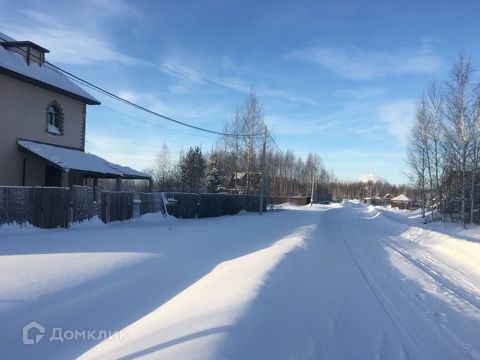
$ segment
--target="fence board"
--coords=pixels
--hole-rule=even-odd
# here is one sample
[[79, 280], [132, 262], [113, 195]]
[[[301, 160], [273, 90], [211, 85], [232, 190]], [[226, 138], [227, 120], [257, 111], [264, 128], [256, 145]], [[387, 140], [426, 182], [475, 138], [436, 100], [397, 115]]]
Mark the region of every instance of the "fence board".
[[128, 220], [133, 218], [133, 192], [101, 192], [100, 196], [101, 198], [101, 218], [103, 222], [107, 223], [115, 221], [121, 221]]
[[70, 202], [72, 210], [72, 222], [79, 223], [90, 219], [97, 215], [97, 208], [94, 202], [94, 193], [93, 188], [85, 186], [77, 186], [75, 185], [70, 188]]
[[269, 204], [278, 204], [289, 203], [301, 206], [310, 204], [310, 197], [298, 196], [268, 196], [267, 200]]
[[163, 193], [140, 193], [140, 215], [148, 213], [153, 213], [160, 212], [164, 213], [165, 209], [163, 201]]
[[[168, 198], [175, 198], [176, 204], [168, 204], [169, 214], [179, 218], [194, 218], [213, 217], [225, 215], [231, 215], [236, 214], [242, 210], [253, 212], [259, 211], [259, 196], [219, 194], [202, 194], [180, 193], [167, 193]], [[266, 198], [264, 198], [263, 211], [266, 212]]]

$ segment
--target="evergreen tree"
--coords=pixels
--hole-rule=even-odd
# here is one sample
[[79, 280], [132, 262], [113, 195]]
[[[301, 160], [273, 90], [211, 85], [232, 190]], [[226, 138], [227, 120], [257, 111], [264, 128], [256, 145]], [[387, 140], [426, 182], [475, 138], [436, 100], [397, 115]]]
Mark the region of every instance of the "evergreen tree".
[[180, 163], [180, 174], [181, 178], [182, 190], [187, 192], [196, 193], [200, 192], [202, 188], [203, 181], [206, 164], [205, 159], [199, 146], [194, 147], [196, 148], [190, 147], [190, 148], [185, 156], [181, 158]]
[[211, 193], [216, 193], [219, 191], [220, 181], [221, 183], [216, 157], [212, 154], [209, 165], [209, 171], [205, 182], [206, 192]]

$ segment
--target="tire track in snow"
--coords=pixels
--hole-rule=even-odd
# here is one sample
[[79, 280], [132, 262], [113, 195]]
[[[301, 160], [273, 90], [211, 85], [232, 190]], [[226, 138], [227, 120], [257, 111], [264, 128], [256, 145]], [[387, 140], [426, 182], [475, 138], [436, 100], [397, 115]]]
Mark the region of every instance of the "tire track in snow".
[[[391, 271], [389, 277], [384, 275], [384, 279], [378, 278], [378, 274], [381, 274], [384, 269], [375, 265], [379, 262], [384, 262], [387, 267], [393, 266], [383, 260], [384, 256], [378, 259], [374, 256], [376, 249], [372, 247], [375, 243], [382, 244], [381, 235], [385, 231], [378, 231], [383, 227], [377, 223], [380, 219], [369, 222], [362, 221], [361, 214], [365, 208], [356, 209], [352, 207], [346, 209], [347, 213], [343, 213], [342, 223], [339, 227], [343, 234], [340, 238], [364, 280], [401, 336], [403, 346], [408, 357], [414, 358], [477, 359], [477, 353], [471, 351], [471, 347], [445, 326], [438, 327], [439, 323], [445, 324], [437, 318], [425, 318], [416, 306], [402, 289], [405, 279], [394, 275]], [[363, 246], [359, 246], [356, 241], [346, 241], [348, 238], [365, 240]], [[427, 273], [420, 268], [416, 268], [428, 277]], [[394, 283], [400, 280], [398, 290]], [[394, 296], [400, 297], [403, 302], [399, 308], [400, 300]], [[348, 219], [348, 225], [344, 224]], [[430, 281], [436, 281], [430, 277]], [[404, 345], [408, 344], [408, 350]], [[367, 255], [366, 250], [370, 250]]]
[[[400, 245], [398, 240], [391, 237], [392, 241], [388, 242], [379, 238], [379, 240], [382, 244], [396, 252], [407, 261], [430, 277], [438, 286], [443, 288], [450, 294], [480, 311], [480, 289], [475, 286], [465, 279], [466, 275], [451, 267], [432, 258], [431, 253], [417, 246], [412, 248], [420, 252], [425, 262], [415, 256], [408, 253], [408, 249]], [[425, 230], [419, 227], [408, 225], [388, 216], [382, 217], [395, 226], [399, 226], [403, 228], [411, 234], [413, 232], [417, 233]], [[375, 225], [388, 232], [391, 228], [385, 226], [385, 221], [377, 221]], [[380, 211], [376, 214], [384, 215], [384, 211]]]
[[[405, 342], [408, 341], [408, 336], [397, 323], [397, 322], [392, 315], [373, 286], [351, 250], [351, 249], [347, 244], [343, 236], [339, 236], [343, 246], [349, 255], [353, 262], [356, 268], [360, 274], [364, 282], [378, 302], [381, 307], [400, 337], [400, 341], [403, 353], [401, 358], [411, 359], [411, 356], [405, 345]], [[342, 226], [341, 222], [345, 219], [345, 215], [340, 215], [337, 221], [337, 225], [338, 229], [344, 229], [344, 225]], [[382, 344], [386, 341], [382, 340]]]
[[[480, 311], [480, 289], [474, 285], [465, 278], [467, 275], [456, 269], [431, 257], [431, 253], [417, 246], [415, 250], [420, 252], [424, 261], [416, 256], [409, 254], [407, 248], [401, 246], [397, 239], [393, 239], [389, 242], [384, 240], [380, 240], [383, 245], [392, 249], [412, 264], [431, 277], [439, 286], [444, 288], [449, 293], [461, 301], [467, 303]], [[382, 217], [395, 226], [400, 226], [410, 233], [418, 233], [424, 231], [421, 227], [408, 225], [400, 221], [393, 217], [387, 216]], [[380, 221], [375, 224], [388, 232], [388, 227], [385, 226], [385, 222]], [[445, 234], [433, 232], [443, 237]], [[383, 211], [379, 211], [378, 214], [385, 215]], [[425, 230], [428, 232], [432, 232], [431, 230]]]
[[397, 248], [386, 242], [380, 239], [380, 241], [383, 245], [391, 249], [401, 256], [411, 264], [416, 267], [423, 272], [433, 280], [441, 287], [445, 289], [450, 294], [474, 307], [480, 312], [480, 302], [475, 295], [466, 289], [459, 286], [456, 282], [451, 280], [443, 274], [435, 270], [418, 260], [414, 257], [407, 253], [405, 249]]

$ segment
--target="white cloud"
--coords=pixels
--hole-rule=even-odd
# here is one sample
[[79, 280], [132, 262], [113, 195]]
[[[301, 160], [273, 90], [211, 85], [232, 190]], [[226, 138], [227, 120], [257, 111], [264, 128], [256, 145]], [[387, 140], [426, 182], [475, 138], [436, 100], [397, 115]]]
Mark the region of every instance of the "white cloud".
[[359, 176], [359, 181], [366, 183], [370, 181], [375, 182], [387, 183], [386, 179], [382, 176], [381, 175], [367, 174], [363, 174]]
[[[158, 67], [167, 74], [184, 80], [202, 85], [211, 85], [225, 88], [246, 94], [250, 92], [253, 88], [260, 97], [267, 97], [289, 102], [296, 103], [317, 104], [317, 101], [307, 96], [296, 94], [292, 92], [279, 89], [272, 89], [267, 86], [253, 82], [249, 83], [248, 81], [244, 80], [245, 76], [236, 76], [229, 74], [239, 72], [239, 66], [232, 65], [232, 61], [224, 57], [208, 61], [208, 59], [202, 62], [186, 61], [190, 56], [182, 55], [177, 55], [164, 58]], [[177, 89], [173, 88], [174, 92]]]
[[407, 142], [410, 129], [412, 123], [415, 115], [415, 100], [395, 100], [397, 101], [382, 105], [378, 109], [378, 114], [382, 122], [386, 123], [389, 134], [396, 138], [400, 143], [401, 145], [405, 145]]
[[328, 130], [337, 128], [342, 125], [342, 121], [324, 118], [322, 119], [304, 119], [296, 117], [294, 120], [292, 118], [279, 115], [268, 115], [265, 119], [270, 130], [275, 134], [282, 135], [299, 136], [303, 135], [308, 136], [316, 136]]
[[[124, 99], [138, 104], [163, 115], [169, 116], [175, 119], [192, 123], [193, 121], [197, 125], [204, 125], [208, 127], [212, 124], [208, 123], [213, 119], [226, 112], [225, 105], [221, 103], [211, 103], [194, 106], [182, 101], [181, 97], [177, 97], [167, 103], [162, 98], [162, 94], [147, 92], [141, 92], [129, 89], [130, 90], [122, 90], [118, 91], [118, 96]], [[142, 117], [146, 116], [149, 121], [157, 122], [159, 119], [145, 113], [138, 114], [138, 111], [128, 107], [122, 113], [130, 117]], [[158, 124], [165, 124], [164, 120]], [[115, 103], [114, 107], [119, 107]]]
[[369, 51], [353, 46], [348, 46], [344, 47], [314, 47], [296, 50], [289, 54], [286, 58], [301, 60], [311, 62], [340, 75], [353, 80], [370, 80], [392, 74], [430, 74], [438, 72], [441, 67], [441, 63], [440, 58], [432, 53], [430, 49], [426, 48], [416, 51]]
[[[105, 19], [88, 11], [79, 11], [71, 18], [70, 11], [66, 12], [61, 15], [57, 12], [47, 12], [32, 10], [24, 10], [19, 12], [19, 16], [23, 17], [25, 21], [19, 22], [17, 17], [6, 17], [0, 16], [1, 23], [0, 30], [10, 36], [18, 40], [30, 40], [53, 51], [46, 56], [48, 60], [59, 63], [78, 64], [91, 64], [99, 62], [111, 61], [129, 64], [136, 61], [117, 49], [102, 30], [102, 23]], [[104, 9], [98, 13], [118, 15], [129, 14], [134, 11], [121, 10], [121, 1], [116, 1], [118, 8], [112, 7], [110, 14]], [[82, 24], [81, 30], [77, 30], [73, 23]]]
[[347, 98], [355, 100], [375, 99], [383, 95], [388, 91], [384, 88], [378, 87], [361, 87], [359, 88], [352, 88], [342, 89], [334, 91], [333, 95], [340, 98]]

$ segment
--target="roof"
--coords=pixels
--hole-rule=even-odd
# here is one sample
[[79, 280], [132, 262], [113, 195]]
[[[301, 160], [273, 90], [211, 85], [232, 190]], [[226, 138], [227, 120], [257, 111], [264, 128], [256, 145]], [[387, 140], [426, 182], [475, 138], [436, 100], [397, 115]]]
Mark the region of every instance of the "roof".
[[404, 202], [411, 202], [412, 200], [403, 194], [400, 195], [392, 199], [391, 200], [391, 201]]
[[[88, 93], [60, 72], [52, 68], [49, 64], [45, 63], [41, 65], [35, 62], [31, 62], [28, 65], [23, 56], [13, 51], [7, 50], [4, 46], [0, 46], [0, 74], [8, 75], [29, 83], [81, 100], [88, 104], [94, 105], [100, 103], [97, 99]], [[17, 42], [12, 38], [0, 32], [0, 45], [6, 45], [10, 47]], [[38, 45], [27, 41], [18, 42], [16, 43], [32, 44], [33, 47], [44, 49]]]
[[66, 171], [74, 170], [89, 173], [95, 177], [115, 178], [138, 179], [150, 179], [151, 176], [127, 167], [112, 163], [94, 154], [86, 153], [81, 150], [43, 143], [22, 139], [18, 139], [18, 145], [22, 148], [29, 151], [61, 168]]
[[34, 43], [30, 41], [5, 41], [2, 45], [2, 46], [7, 47], [31, 47], [40, 51], [44, 53], [48, 53], [50, 52], [49, 50]]

